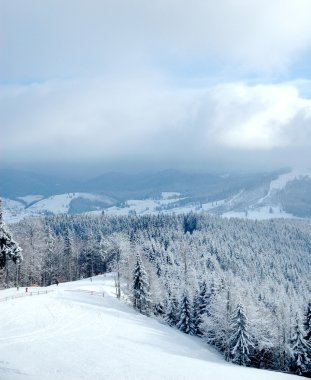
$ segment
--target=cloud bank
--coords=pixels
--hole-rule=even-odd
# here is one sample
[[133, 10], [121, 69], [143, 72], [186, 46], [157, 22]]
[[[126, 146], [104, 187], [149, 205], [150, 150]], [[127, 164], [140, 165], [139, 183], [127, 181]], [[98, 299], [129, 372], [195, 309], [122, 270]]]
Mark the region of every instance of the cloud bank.
[[187, 151], [187, 157], [206, 162], [220, 150], [224, 156], [246, 152], [264, 153], [278, 149], [311, 149], [311, 99], [302, 98], [294, 84], [270, 85], [248, 85], [244, 83], [228, 83], [205, 88], [194, 89], [170, 87], [163, 79], [149, 77], [144, 79], [140, 77], [129, 81], [112, 82], [106, 78], [97, 78], [91, 81], [51, 82], [29, 86], [5, 87], [1, 88], [1, 106], [2, 124], [8, 126], [3, 133], [5, 144], [2, 148], [3, 156], [9, 156], [15, 151], [15, 158], [30, 157], [34, 160], [54, 158], [58, 160], [107, 160], [125, 158], [129, 156], [153, 157], [168, 161], [173, 156], [181, 161]]
[[68, 161], [128, 160], [160, 161], [165, 163], [190, 161], [200, 163], [203, 167], [207, 162], [228, 161], [274, 163], [278, 165], [311, 165], [310, 148], [311, 91], [308, 64], [311, 53], [311, 2], [307, 0], [243, 0], [195, 1], [160, 0], [156, 2], [109, 0], [100, 1], [52, 0], [40, 1], [0, 0], [0, 86], [1, 162]]

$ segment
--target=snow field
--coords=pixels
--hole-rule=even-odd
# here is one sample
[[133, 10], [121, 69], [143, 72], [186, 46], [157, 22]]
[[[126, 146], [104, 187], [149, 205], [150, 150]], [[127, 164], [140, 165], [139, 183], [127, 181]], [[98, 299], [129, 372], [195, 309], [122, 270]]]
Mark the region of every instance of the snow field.
[[[137, 313], [129, 306], [115, 298], [113, 275], [94, 277], [92, 283], [89, 279], [48, 287], [56, 291], [43, 295], [9, 300], [0, 304], [0, 380], [30, 379], [35, 380], [68, 380], [91, 379], [120, 380], [124, 379], [147, 380], [195, 380], [199, 379], [222, 380], [277, 380], [293, 378], [293, 376], [284, 374], [241, 367], [225, 362], [221, 356], [196, 337], [191, 337], [167, 326]], [[14, 289], [0, 291], [0, 299], [13, 294]]]

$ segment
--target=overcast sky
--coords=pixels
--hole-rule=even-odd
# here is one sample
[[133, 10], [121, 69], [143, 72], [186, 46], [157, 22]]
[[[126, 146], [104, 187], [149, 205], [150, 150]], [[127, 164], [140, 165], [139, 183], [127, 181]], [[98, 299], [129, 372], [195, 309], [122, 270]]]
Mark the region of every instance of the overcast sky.
[[0, 0], [0, 90], [1, 166], [30, 166], [39, 163], [44, 164], [99, 163], [106, 169], [136, 170], [172, 167], [201, 169], [234, 167], [267, 169], [285, 166], [311, 167], [311, 0], [153, 0]]

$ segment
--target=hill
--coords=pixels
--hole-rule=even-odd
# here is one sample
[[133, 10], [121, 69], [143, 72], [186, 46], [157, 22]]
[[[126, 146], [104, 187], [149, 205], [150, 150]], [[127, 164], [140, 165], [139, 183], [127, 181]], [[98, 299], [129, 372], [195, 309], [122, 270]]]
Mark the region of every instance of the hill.
[[168, 170], [156, 173], [125, 174], [121, 173], [107, 173], [93, 179], [76, 181], [39, 176], [35, 174], [26, 172], [0, 170], [1, 183], [0, 188], [0, 194], [4, 202], [4, 217], [7, 222], [16, 222], [27, 216], [62, 214], [76, 214], [88, 212], [100, 212], [104, 211], [109, 214], [127, 215], [129, 213], [145, 214], [160, 213], [182, 213], [192, 211], [200, 211], [220, 215], [256, 219], [287, 218], [311, 218], [311, 170], [302, 170], [282, 171], [267, 173], [240, 174], [234, 173], [229, 174], [189, 173], [173, 170]]
[[225, 362], [218, 354], [197, 338], [189, 336], [135, 312], [134, 310], [114, 297], [114, 280], [112, 275], [94, 277], [92, 282], [88, 279], [52, 286], [46, 289], [54, 291], [47, 294], [37, 295], [38, 288], [29, 291], [27, 297], [9, 299], [5, 302], [5, 297], [25, 294], [25, 288], [0, 291], [1, 308], [0, 323], [2, 327], [0, 351], [1, 359], [0, 378], [4, 380], [19, 380], [23, 379], [42, 380], [103, 379], [107, 380], [134, 379], [146, 380], [150, 379], [169, 380], [176, 379], [191, 380], [195, 379], [232, 380], [277, 380], [294, 378], [296, 376], [242, 367]]

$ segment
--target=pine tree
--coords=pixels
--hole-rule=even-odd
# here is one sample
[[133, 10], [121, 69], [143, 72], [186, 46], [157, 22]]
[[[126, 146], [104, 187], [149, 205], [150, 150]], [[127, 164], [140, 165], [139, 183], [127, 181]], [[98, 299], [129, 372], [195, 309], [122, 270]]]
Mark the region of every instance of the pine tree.
[[305, 312], [304, 319], [304, 328], [306, 332], [305, 339], [308, 343], [310, 346], [311, 344], [311, 301], [309, 301], [307, 308]]
[[105, 274], [108, 270], [108, 268], [109, 252], [108, 245], [105, 239], [104, 239], [102, 235], [100, 238], [98, 252], [99, 250], [99, 254], [101, 261], [101, 272]]
[[199, 312], [200, 299], [199, 298], [199, 292], [200, 291], [196, 290], [193, 299], [193, 305], [192, 316], [194, 327], [194, 334], [198, 336], [201, 336], [200, 331], [200, 326], [201, 326], [203, 321], [201, 316]]
[[145, 270], [139, 252], [136, 255], [136, 260], [134, 269], [133, 274], [133, 284], [132, 288], [133, 296], [133, 307], [143, 314], [148, 315], [150, 310], [150, 305], [151, 301], [150, 297], [149, 286], [147, 275]]
[[188, 293], [186, 289], [183, 292], [180, 303], [180, 311], [177, 326], [178, 329], [183, 332], [187, 334], [194, 335], [195, 333], [195, 327], [193, 322], [192, 307], [190, 298]]
[[[87, 235], [83, 245], [82, 252], [80, 253], [79, 262], [82, 274], [86, 277], [90, 277], [94, 276], [95, 252], [96, 249], [95, 246], [94, 238], [92, 233], [91, 233]], [[70, 248], [71, 250], [71, 246], [70, 244]]]
[[184, 233], [186, 234], [188, 231], [191, 235], [197, 228], [197, 217], [192, 211], [184, 216], [183, 223]]
[[194, 299], [194, 304], [193, 317], [195, 329], [195, 334], [202, 337], [204, 334], [202, 327], [204, 317], [207, 313], [208, 300], [207, 285], [205, 281], [203, 281], [200, 285], [198, 295], [197, 293]]
[[178, 322], [178, 307], [176, 298], [172, 295], [169, 298], [168, 296], [166, 302], [165, 319], [166, 323], [170, 326], [176, 326], [176, 325]]
[[13, 239], [11, 235], [6, 228], [5, 224], [2, 218], [2, 203], [0, 199], [0, 289], [4, 285], [7, 273], [7, 261], [12, 259], [14, 263], [18, 265], [23, 259], [21, 252], [23, 250], [19, 246]]
[[52, 284], [53, 280], [55, 279], [56, 271], [56, 267], [55, 246], [55, 238], [50, 228], [49, 228], [47, 232], [46, 245], [46, 252], [43, 261], [42, 271], [43, 283], [44, 286], [48, 286]]
[[305, 339], [303, 330], [300, 324], [298, 316], [296, 315], [295, 323], [293, 332], [292, 343], [291, 349], [293, 362], [292, 363], [293, 371], [298, 375], [302, 375], [308, 371], [308, 366], [310, 363], [311, 358], [310, 356], [311, 352], [311, 348]]
[[250, 349], [253, 345], [251, 339], [251, 337], [248, 331], [248, 321], [244, 310], [241, 304], [238, 304], [236, 309], [232, 317], [231, 324], [231, 334], [230, 345], [231, 349], [230, 352], [232, 361], [240, 365], [246, 366], [250, 361]]
[[67, 281], [72, 281], [73, 277], [72, 263], [73, 255], [73, 247], [72, 238], [69, 229], [67, 228], [65, 233], [64, 242], [64, 266], [66, 278]]

